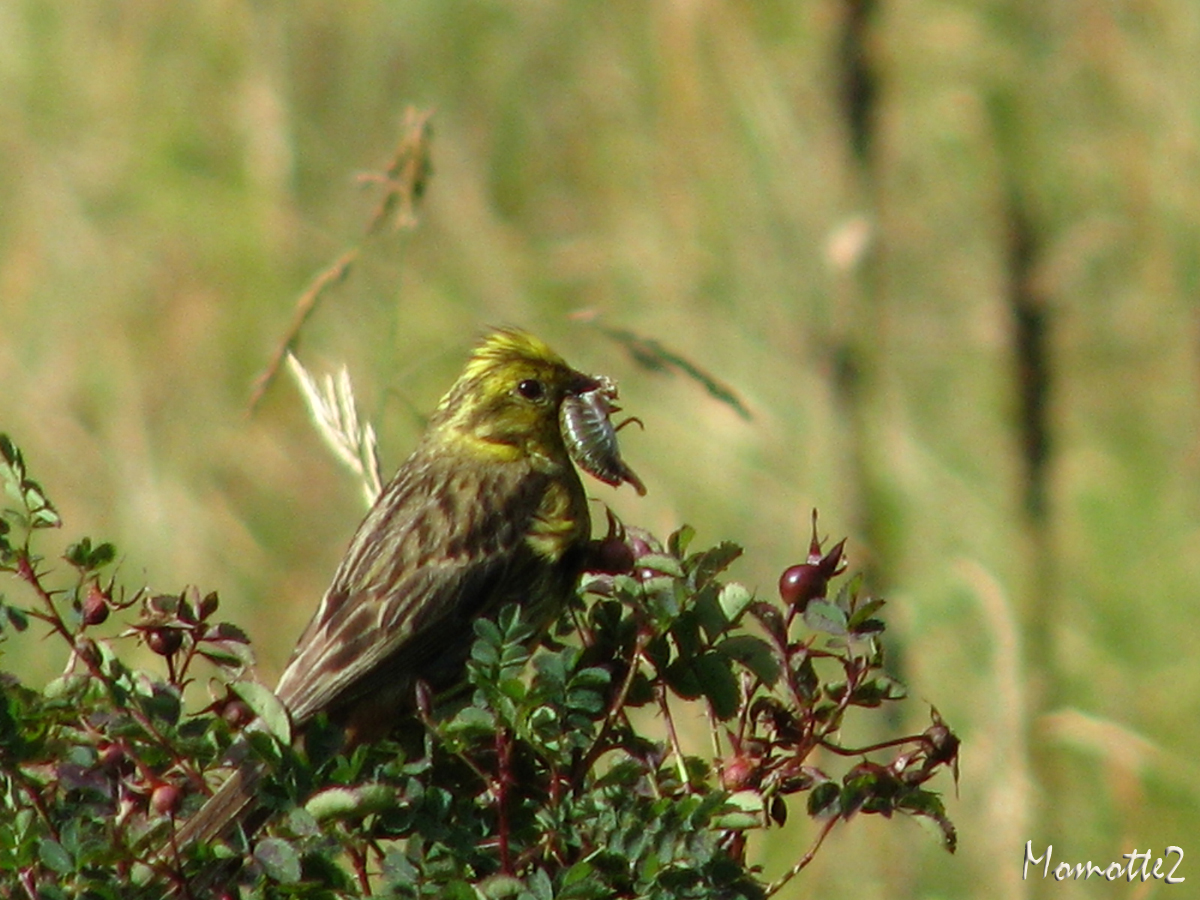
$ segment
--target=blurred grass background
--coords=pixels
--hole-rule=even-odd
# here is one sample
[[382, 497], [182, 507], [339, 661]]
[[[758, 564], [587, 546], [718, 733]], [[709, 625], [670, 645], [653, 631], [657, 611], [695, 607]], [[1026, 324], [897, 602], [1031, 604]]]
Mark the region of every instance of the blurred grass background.
[[[900, 727], [923, 728], [931, 701], [965, 739], [960, 796], [944, 785], [962, 848], [951, 858], [914, 824], [862, 820], [835, 832], [787, 897], [1094, 897], [1099, 886], [1021, 882], [1023, 844], [1054, 844], [1055, 860], [1107, 862], [1200, 835], [1200, 650], [1196, 311], [1200, 258], [1200, 10], [1191, 0], [718, 2], [196, 3], [7, 0], [0, 4], [0, 419], [67, 520], [62, 541], [86, 534], [118, 543], [126, 584], [213, 589], [257, 641], [264, 678], [274, 679], [362, 514], [357, 488], [319, 443], [292, 384], [281, 378], [249, 417], [250, 385], [286, 332], [296, 300], [312, 279], [359, 238], [376, 199], [355, 176], [387, 165], [407, 105], [434, 109], [433, 173], [418, 229], [372, 241], [348, 282], [328, 293], [302, 333], [299, 355], [318, 370], [348, 363], [391, 470], [486, 325], [511, 322], [538, 332], [577, 366], [618, 378], [625, 408], [647, 426], [622, 432], [626, 457], [652, 489], [647, 499], [594, 487], [624, 518], [664, 533], [689, 521], [705, 540], [735, 539], [750, 548], [737, 576], [764, 591], [805, 551], [811, 507], [887, 597], [893, 665], [913, 690]], [[661, 341], [732, 387], [753, 411], [748, 422], [686, 380], [648, 372], [573, 312]], [[814, 832], [801, 815], [762, 842], [760, 860], [773, 877], [803, 853]], [[63, 659], [28, 642], [2, 666], [36, 681]]]

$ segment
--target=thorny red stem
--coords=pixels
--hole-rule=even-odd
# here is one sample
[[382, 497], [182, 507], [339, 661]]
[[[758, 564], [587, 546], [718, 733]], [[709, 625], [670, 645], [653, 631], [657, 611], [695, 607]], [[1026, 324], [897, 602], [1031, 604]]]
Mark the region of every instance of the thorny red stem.
[[509, 815], [508, 802], [508, 788], [512, 778], [510, 766], [512, 745], [508, 729], [501, 729], [496, 732], [497, 772], [496, 786], [498, 813], [498, 841], [502, 874], [512, 875], [513, 871], [510, 853]]
[[813, 843], [800, 860], [786, 873], [769, 886], [765, 892], [765, 896], [769, 897], [775, 894], [810, 863], [820, 848], [825, 839], [839, 820], [839, 816], [831, 816], [825, 822]]

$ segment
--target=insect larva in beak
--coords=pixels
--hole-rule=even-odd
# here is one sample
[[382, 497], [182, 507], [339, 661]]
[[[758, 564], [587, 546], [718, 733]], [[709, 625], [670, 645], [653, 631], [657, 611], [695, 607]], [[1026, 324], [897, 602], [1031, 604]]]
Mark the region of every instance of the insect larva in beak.
[[612, 424], [611, 414], [620, 410], [615, 401], [618, 395], [615, 383], [605, 376], [596, 376], [599, 387], [574, 395], [568, 395], [561, 404], [559, 417], [561, 431], [570, 456], [580, 468], [605, 483], [615, 486], [628, 482], [641, 496], [647, 493], [644, 484], [622, 459], [616, 432], [617, 428]]

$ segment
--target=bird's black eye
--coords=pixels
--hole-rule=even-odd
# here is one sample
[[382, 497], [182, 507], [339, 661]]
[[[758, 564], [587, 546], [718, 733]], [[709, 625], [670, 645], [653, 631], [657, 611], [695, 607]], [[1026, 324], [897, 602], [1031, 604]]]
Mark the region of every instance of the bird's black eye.
[[544, 396], [545, 390], [543, 383], [536, 379], [524, 379], [517, 386], [517, 392], [526, 399], [531, 400], [537, 400]]

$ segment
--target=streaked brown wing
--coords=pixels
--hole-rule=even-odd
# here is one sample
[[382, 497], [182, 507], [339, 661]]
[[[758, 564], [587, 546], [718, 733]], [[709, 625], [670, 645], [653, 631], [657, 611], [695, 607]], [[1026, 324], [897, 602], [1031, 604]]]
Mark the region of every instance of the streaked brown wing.
[[483, 474], [442, 459], [423, 462], [416, 454], [387, 486], [360, 527], [314, 619], [305, 630], [276, 690], [299, 725], [324, 708], [333, 711], [375, 691], [410, 692], [416, 678], [436, 683], [460, 667], [473, 638], [471, 619], [511, 598], [516, 588], [535, 589], [538, 563], [525, 539], [547, 485], [547, 478], [522, 464], [489, 467]]

